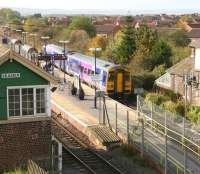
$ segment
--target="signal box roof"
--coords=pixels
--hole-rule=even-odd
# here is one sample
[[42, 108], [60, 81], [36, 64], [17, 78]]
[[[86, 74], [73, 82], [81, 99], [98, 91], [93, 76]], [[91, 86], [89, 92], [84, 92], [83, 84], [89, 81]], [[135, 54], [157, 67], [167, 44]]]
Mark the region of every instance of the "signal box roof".
[[5, 62], [9, 60], [14, 60], [21, 64], [32, 71], [40, 76], [44, 79], [48, 81], [49, 83], [53, 84], [57, 84], [58, 82], [58, 80], [56, 79], [51, 75], [45, 71], [41, 68], [37, 66], [27, 59], [16, 53], [12, 51], [8, 48], [4, 47], [1, 43], [0, 45], [0, 66]]

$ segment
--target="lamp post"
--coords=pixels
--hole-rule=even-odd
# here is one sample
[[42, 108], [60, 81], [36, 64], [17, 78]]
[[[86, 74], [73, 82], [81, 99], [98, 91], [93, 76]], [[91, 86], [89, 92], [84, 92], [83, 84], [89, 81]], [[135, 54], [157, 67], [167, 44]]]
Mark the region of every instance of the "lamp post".
[[[96, 71], [96, 53], [101, 51], [103, 49], [101, 48], [89, 48], [89, 51], [94, 52], [95, 60], [95, 69], [94, 74], [96, 77], [97, 72]], [[97, 104], [96, 93], [96, 83], [95, 85], [95, 90], [94, 103], [94, 108], [97, 108]]]
[[26, 37], [28, 33], [29, 32], [22, 32], [23, 37], [23, 41], [25, 45], [26, 43]]
[[11, 32], [12, 36], [16, 37], [15, 36], [16, 29], [13, 28], [11, 29], [12, 33]]
[[[23, 37], [22, 34], [22, 30], [18, 29], [18, 30], [15, 31], [18, 32], [20, 34], [21, 38], [21, 43], [19, 45], [19, 55], [21, 51], [22, 38]], [[13, 48], [14, 49], [15, 51], [15, 48]], [[12, 46], [14, 47], [14, 45]]]
[[37, 34], [35, 33], [30, 33], [30, 36], [34, 37], [33, 38], [33, 46], [35, 49], [36, 43], [36, 38]]
[[18, 29], [15, 31], [18, 32], [22, 40], [22, 30]]
[[66, 69], [65, 61], [66, 57], [66, 44], [70, 43], [69, 42], [69, 40], [60, 40], [59, 43], [63, 44], [64, 52], [63, 51], [64, 57], [64, 83], [66, 83], [65, 73]]
[[44, 42], [45, 47], [44, 54], [46, 61], [46, 71], [48, 71], [47, 62], [47, 55], [46, 57], [47, 53], [46, 51], [47, 41], [48, 41], [50, 37], [48, 36], [42, 36], [41, 38]]

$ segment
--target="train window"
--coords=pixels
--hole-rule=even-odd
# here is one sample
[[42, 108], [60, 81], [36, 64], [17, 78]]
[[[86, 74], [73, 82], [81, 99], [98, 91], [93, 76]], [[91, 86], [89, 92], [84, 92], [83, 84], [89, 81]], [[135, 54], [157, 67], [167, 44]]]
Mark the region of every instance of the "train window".
[[89, 68], [88, 70], [88, 74], [90, 75], [91, 74], [91, 70]]
[[125, 81], [129, 81], [130, 79], [130, 73], [125, 73], [124, 77]]
[[80, 69], [81, 73], [83, 73], [84, 67], [81, 66]]
[[88, 69], [84, 68], [84, 73], [87, 74], [87, 70]]
[[114, 81], [115, 79], [114, 73], [109, 73], [108, 78], [109, 81]]
[[94, 75], [94, 71], [91, 71], [91, 74]]

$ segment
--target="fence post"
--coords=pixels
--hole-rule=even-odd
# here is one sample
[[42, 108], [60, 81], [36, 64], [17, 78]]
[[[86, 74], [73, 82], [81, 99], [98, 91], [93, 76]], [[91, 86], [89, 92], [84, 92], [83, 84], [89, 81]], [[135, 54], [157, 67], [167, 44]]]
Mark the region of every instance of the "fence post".
[[137, 115], [139, 118], [139, 95], [137, 95]]
[[106, 110], [105, 105], [105, 97], [103, 97], [103, 122], [105, 125], [105, 111], [106, 113], [105, 108]]
[[153, 103], [151, 101], [151, 111], [150, 115], [151, 119], [151, 128], [153, 128]]
[[62, 174], [62, 143], [58, 142], [58, 166], [59, 174]]
[[127, 109], [127, 143], [129, 144], [130, 141], [129, 136], [129, 111]]
[[168, 153], [167, 140], [167, 121], [166, 110], [165, 112], [165, 174], [167, 174], [168, 165], [167, 161], [168, 163], [167, 159], [168, 161]]
[[54, 173], [54, 136], [53, 136], [51, 144], [51, 170], [52, 174]]
[[185, 119], [183, 116], [183, 135], [182, 142], [184, 153], [184, 174], [187, 174], [187, 150], [185, 142]]
[[141, 133], [142, 131], [141, 140], [141, 157], [145, 156], [144, 155], [144, 118], [142, 118], [140, 119], [141, 123], [142, 127], [141, 125], [142, 130]]
[[[101, 124], [101, 97], [99, 97], [99, 124]], [[105, 124], [104, 121], [103, 119], [103, 124]]]
[[115, 103], [115, 112], [116, 116], [115, 125], [116, 130], [115, 128], [116, 131], [116, 135], [118, 135], [118, 121], [117, 123], [118, 119], [117, 121], [118, 117], [117, 108], [118, 110], [117, 106], [117, 103]]

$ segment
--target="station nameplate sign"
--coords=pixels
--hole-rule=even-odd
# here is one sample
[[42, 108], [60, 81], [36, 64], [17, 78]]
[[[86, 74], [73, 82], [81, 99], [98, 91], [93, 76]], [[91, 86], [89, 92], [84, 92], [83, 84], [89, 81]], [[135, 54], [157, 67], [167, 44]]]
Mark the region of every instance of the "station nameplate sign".
[[4, 73], [2, 74], [1, 75], [2, 80], [3, 79], [7, 79], [20, 78], [20, 73]]

